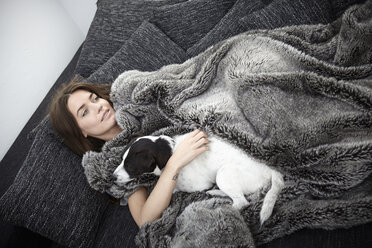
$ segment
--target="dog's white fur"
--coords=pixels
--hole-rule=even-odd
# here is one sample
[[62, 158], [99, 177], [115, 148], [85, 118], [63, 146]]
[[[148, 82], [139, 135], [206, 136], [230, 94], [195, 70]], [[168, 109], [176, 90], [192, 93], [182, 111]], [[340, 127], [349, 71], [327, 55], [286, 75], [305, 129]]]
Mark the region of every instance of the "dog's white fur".
[[[258, 192], [261, 188], [268, 187], [271, 183], [271, 187], [264, 198], [263, 204], [260, 213], [260, 220], [261, 224], [271, 216], [276, 200], [284, 185], [282, 174], [266, 165], [250, 157], [243, 151], [215, 136], [209, 136], [209, 150], [203, 153], [193, 160], [180, 171], [175, 191], [195, 192], [210, 189], [215, 183], [220, 190], [211, 190], [206, 193], [214, 195], [228, 195], [233, 201], [233, 207], [240, 209], [249, 204], [245, 196], [246, 195]], [[123, 161], [114, 172], [118, 184], [124, 184], [129, 181], [132, 180], [124, 168], [124, 161], [128, 153], [129, 148], [123, 156]], [[181, 142], [188, 134], [173, 137], [173, 139], [167, 136], [145, 136], [138, 139], [146, 138], [154, 141], [159, 138], [168, 140], [173, 152]], [[160, 175], [161, 172], [157, 166], [153, 173]]]

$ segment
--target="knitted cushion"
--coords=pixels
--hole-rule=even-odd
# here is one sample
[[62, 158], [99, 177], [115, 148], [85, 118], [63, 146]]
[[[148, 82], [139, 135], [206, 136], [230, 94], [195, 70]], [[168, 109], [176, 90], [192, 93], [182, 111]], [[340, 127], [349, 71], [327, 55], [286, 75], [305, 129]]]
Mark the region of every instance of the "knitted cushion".
[[111, 83], [123, 72], [127, 70], [134, 69], [145, 71], [150, 71], [158, 69], [164, 65], [175, 63], [180, 63], [187, 59], [184, 50], [167, 37], [164, 33], [152, 24], [146, 21], [145, 20], [142, 24], [124, 44], [117, 53], [113, 56], [103, 65], [88, 78], [88, 82], [99, 83]]
[[88, 184], [81, 165], [81, 158], [75, 155], [51, 134], [50, 122], [47, 118], [30, 135], [33, 139], [33, 143], [25, 160], [13, 183], [0, 199], [0, 217], [13, 224], [25, 227], [48, 238], [68, 247], [89, 247], [93, 245], [100, 221], [109, 202], [106, 196], [91, 189]]
[[203, 37], [222, 19], [235, 2], [236, 0], [190, 0], [188, 1], [172, 5], [163, 6], [158, 8], [154, 11], [153, 16], [149, 21], [154, 24], [165, 33], [165, 34], [182, 48], [186, 50]]
[[248, 0], [250, 1], [242, 0], [237, 0], [233, 6], [228, 12], [218, 23], [215, 27], [211, 30], [202, 38], [191, 47], [187, 50], [187, 54], [191, 57], [195, 56], [206, 49], [210, 46], [239, 33], [241, 33], [241, 29], [238, 23], [239, 19], [254, 11], [262, 8], [265, 4], [260, 0]]
[[328, 1], [320, 0], [298, 0], [294, 1], [290, 0], [274, 0], [273, 2], [261, 9], [252, 13], [247, 13], [247, 15], [239, 20], [239, 24], [243, 27], [242, 31], [257, 29], [271, 29], [285, 26], [305, 24], [310, 24], [327, 23], [333, 20], [333, 15], [331, 10], [331, 6]]
[[331, 7], [331, 11], [332, 11], [335, 18], [337, 18], [342, 15], [343, 12], [350, 6], [355, 4], [359, 4], [364, 2], [367, 0], [329, 0]]
[[133, 32], [139, 27], [143, 20], [147, 20], [152, 16], [152, 12], [158, 7], [170, 4], [176, 4], [186, 0], [101, 0], [97, 2], [97, 10], [93, 19], [83, 46], [81, 54], [78, 63], [76, 71], [84, 77], [88, 77], [93, 72], [103, 64], [113, 55], [118, 51], [125, 41], [129, 39]]
[[138, 231], [138, 226], [134, 221], [130, 213], [128, 206], [110, 205], [107, 209], [104, 217], [101, 223], [95, 243], [95, 248], [108, 248], [106, 247], [115, 248], [113, 247], [123, 248], [127, 247], [129, 248], [136, 247], [134, 242], [136, 235]]

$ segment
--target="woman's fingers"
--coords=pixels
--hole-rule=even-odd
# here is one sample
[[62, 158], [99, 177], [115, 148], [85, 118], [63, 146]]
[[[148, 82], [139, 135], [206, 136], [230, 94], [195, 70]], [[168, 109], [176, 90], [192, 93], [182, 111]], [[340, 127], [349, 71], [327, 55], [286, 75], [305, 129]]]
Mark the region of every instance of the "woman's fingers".
[[197, 129], [193, 138], [192, 136], [191, 143], [192, 143], [194, 148], [196, 149], [207, 144], [208, 144], [208, 137], [206, 133]]
[[189, 134], [186, 138], [190, 143], [188, 144], [192, 145], [197, 148], [198, 147], [201, 145], [208, 143], [208, 135], [204, 132], [198, 129], [195, 130]]
[[196, 141], [200, 140], [202, 138], [207, 138], [208, 136], [206, 133], [200, 130], [196, 129], [195, 131], [198, 131], [196, 132], [195, 133], [193, 137], [193, 140]]
[[202, 132], [198, 129], [196, 129], [190, 133], [191, 138], [192, 137], [194, 137], [200, 132]]
[[209, 143], [208, 139], [204, 137], [200, 138], [197, 142], [196, 140], [196, 147], [199, 147], [205, 145]]
[[[208, 139], [208, 135], [204, 132], [198, 129], [196, 129], [190, 133], [188, 137], [187, 137], [190, 143], [189, 143], [193, 149], [197, 149], [207, 145], [209, 143]], [[204, 150], [203, 150], [199, 152], [201, 153], [202, 151], [206, 151]]]
[[206, 133], [198, 129], [196, 129], [190, 133], [190, 136], [194, 138], [200, 137], [199, 138], [201, 137], [199, 136], [203, 136], [207, 135]]
[[207, 134], [197, 129], [192, 132], [187, 136], [185, 140], [182, 141], [176, 149], [171, 158], [172, 158], [173, 161], [177, 161], [179, 168], [181, 168], [185, 166], [191, 161], [201, 154], [202, 153], [209, 149], [208, 147], [208, 143], [209, 143]]

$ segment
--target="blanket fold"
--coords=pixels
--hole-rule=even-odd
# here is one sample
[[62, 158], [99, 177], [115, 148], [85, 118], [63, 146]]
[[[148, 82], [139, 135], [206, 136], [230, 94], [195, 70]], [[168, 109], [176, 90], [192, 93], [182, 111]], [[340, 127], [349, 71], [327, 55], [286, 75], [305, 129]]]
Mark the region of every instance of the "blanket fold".
[[112, 181], [111, 174], [120, 163], [127, 145], [133, 133], [175, 135], [199, 128], [222, 138], [283, 173], [285, 178], [285, 187], [279, 196], [272, 217], [260, 227], [259, 213], [263, 200], [261, 194], [246, 196], [251, 204], [240, 211], [233, 210], [229, 199], [209, 196], [203, 192], [188, 193], [180, 192], [173, 194], [171, 204], [158, 220], [143, 225], [136, 238], [137, 245], [144, 247], [203, 247], [207, 244], [216, 247], [224, 247], [227, 243], [233, 247], [254, 247], [304, 227], [329, 229], [347, 227], [372, 221], [372, 4], [371, 0], [362, 5], [356, 5], [348, 9], [341, 18], [330, 24], [293, 26], [271, 30], [258, 30], [246, 32], [215, 44], [202, 53], [181, 63], [164, 66], [156, 71], [146, 72], [131, 70], [124, 72], [117, 78], [112, 86], [111, 96], [119, 125], [123, 128], [123, 132], [105, 144], [101, 152], [89, 152], [84, 155], [83, 164], [88, 181], [94, 189], [125, 199], [139, 187], [147, 187], [149, 191], [156, 185], [157, 176], [145, 175], [123, 186], [117, 185]]

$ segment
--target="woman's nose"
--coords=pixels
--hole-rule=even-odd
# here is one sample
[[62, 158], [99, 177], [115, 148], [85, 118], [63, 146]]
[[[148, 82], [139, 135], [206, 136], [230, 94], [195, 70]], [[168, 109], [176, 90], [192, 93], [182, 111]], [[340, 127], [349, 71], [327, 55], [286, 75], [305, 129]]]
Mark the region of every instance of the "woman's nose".
[[95, 102], [93, 103], [94, 102], [90, 103], [91, 107], [97, 111], [97, 113], [100, 113], [102, 111], [103, 107], [101, 102]]
[[102, 111], [103, 107], [100, 103], [98, 106], [98, 113], [100, 113]]

